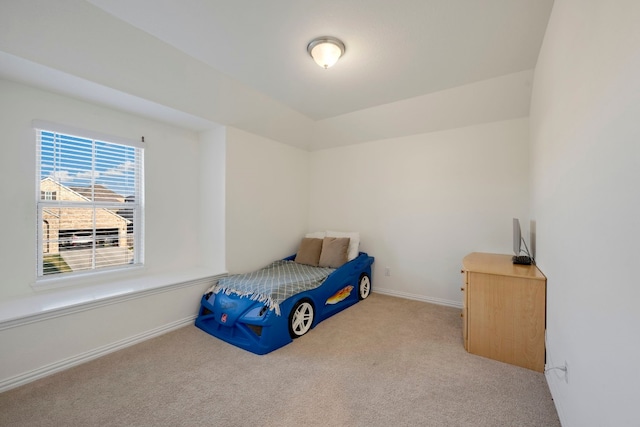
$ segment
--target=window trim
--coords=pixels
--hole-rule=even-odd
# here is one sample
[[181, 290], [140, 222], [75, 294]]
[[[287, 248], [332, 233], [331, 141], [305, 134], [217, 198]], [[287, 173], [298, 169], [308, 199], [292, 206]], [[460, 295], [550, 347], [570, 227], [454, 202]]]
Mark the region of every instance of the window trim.
[[[126, 272], [139, 270], [144, 267], [144, 220], [145, 216], [144, 211], [144, 150], [147, 145], [143, 142], [130, 139], [43, 120], [33, 120], [32, 124], [36, 146], [36, 214], [37, 218], [36, 227], [36, 278], [31, 287], [47, 289], [76, 284], [78, 279], [93, 281], [92, 278], [98, 279], [105, 274]], [[110, 267], [93, 268], [74, 272], [67, 272], [60, 274], [44, 274], [43, 269], [44, 255], [43, 251], [44, 239], [42, 227], [44, 211], [48, 205], [56, 205], [61, 204], [61, 200], [54, 199], [50, 200], [41, 198], [41, 184], [42, 180], [40, 176], [42, 168], [41, 149], [41, 131], [91, 140], [93, 144], [97, 141], [127, 146], [141, 150], [137, 154], [138, 185], [133, 219], [134, 229], [134, 264], [122, 264]], [[64, 202], [65, 206], [72, 206], [76, 203], [80, 206], [88, 208], [105, 208], [117, 206], [121, 208], [123, 204], [93, 200], [89, 203], [68, 201]], [[92, 245], [95, 249], [95, 239]], [[94, 236], [96, 231], [94, 222]], [[95, 257], [95, 252], [91, 257]]]

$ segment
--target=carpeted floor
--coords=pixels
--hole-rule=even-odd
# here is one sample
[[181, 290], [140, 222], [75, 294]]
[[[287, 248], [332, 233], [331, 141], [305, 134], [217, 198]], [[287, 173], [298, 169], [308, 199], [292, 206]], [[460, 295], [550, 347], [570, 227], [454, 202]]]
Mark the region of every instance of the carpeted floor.
[[462, 347], [460, 310], [421, 302], [374, 294], [366, 300], [325, 321], [293, 343], [267, 355], [258, 356], [220, 341], [192, 326], [186, 327], [49, 377], [0, 394], [0, 426], [371, 426], [560, 426], [559, 420], [543, 374], [469, 354]]

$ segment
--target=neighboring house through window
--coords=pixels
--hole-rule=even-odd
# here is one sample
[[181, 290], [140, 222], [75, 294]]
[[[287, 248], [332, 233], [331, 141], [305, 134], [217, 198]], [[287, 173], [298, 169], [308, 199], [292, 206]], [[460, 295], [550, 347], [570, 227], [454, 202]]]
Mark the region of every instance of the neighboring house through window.
[[143, 263], [143, 143], [98, 134], [94, 132], [73, 129], [66, 126], [38, 121], [34, 121], [37, 135], [37, 195], [38, 235], [37, 276], [41, 278], [101, 270], [126, 268]]

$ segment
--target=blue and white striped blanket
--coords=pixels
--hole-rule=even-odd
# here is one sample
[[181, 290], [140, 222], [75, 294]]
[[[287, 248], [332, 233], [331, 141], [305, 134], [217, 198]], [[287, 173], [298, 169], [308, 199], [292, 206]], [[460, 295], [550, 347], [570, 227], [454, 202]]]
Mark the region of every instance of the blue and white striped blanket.
[[233, 275], [220, 279], [212, 291], [216, 294], [223, 292], [228, 295], [235, 294], [255, 301], [264, 302], [271, 310], [275, 310], [276, 314], [280, 315], [279, 304], [291, 296], [304, 291], [316, 288], [321, 285], [324, 281], [335, 269], [331, 268], [317, 267], [301, 264], [287, 260], [278, 260], [263, 268], [254, 272], [243, 274]]

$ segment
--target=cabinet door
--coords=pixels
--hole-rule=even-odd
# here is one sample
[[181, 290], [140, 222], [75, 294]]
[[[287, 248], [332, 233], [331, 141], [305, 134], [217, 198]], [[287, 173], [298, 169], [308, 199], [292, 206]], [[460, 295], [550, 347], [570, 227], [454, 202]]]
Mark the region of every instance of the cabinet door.
[[544, 365], [545, 293], [545, 281], [471, 272], [468, 279], [467, 296], [468, 352], [542, 372]]

